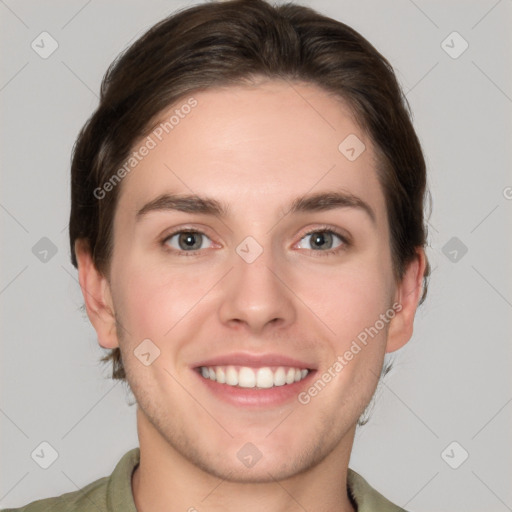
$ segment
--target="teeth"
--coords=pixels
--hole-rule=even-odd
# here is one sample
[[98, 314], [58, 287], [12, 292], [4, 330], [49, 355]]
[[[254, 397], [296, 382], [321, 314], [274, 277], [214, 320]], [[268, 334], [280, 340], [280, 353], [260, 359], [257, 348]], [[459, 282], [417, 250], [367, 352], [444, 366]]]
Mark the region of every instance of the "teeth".
[[238, 384], [238, 373], [236, 369], [231, 366], [226, 369], [226, 384], [233, 386], [237, 386]]
[[218, 367], [214, 373], [216, 374], [216, 379], [213, 379], [220, 383], [226, 383], [226, 375], [224, 370], [222, 367]]
[[274, 377], [273, 373], [271, 369], [267, 367], [257, 369], [256, 380], [256, 387], [261, 388], [270, 388], [274, 386]]
[[246, 388], [254, 388], [256, 384], [256, 377], [254, 371], [250, 368], [246, 367], [242, 367], [239, 372], [238, 379], [238, 386]]
[[250, 367], [220, 366], [214, 367], [200, 367], [200, 373], [204, 378], [216, 381], [223, 384], [245, 388], [269, 388], [297, 382], [305, 378], [308, 374], [310, 370], [298, 368], [270, 367], [252, 368]]
[[274, 385], [277, 386], [281, 386], [285, 384], [286, 382], [286, 374], [284, 368], [280, 367], [279, 367], [274, 374]]

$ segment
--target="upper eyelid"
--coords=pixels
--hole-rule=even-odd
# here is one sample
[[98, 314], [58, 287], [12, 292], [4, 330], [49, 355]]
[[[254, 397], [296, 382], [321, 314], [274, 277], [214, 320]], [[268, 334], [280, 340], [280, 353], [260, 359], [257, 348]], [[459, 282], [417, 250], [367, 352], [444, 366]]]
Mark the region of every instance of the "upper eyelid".
[[204, 227], [197, 227], [186, 226], [178, 228], [167, 230], [159, 237], [164, 241], [178, 234], [190, 232], [195, 233], [199, 233], [211, 238], [211, 237], [208, 233], [209, 229]]
[[[352, 238], [348, 235], [341, 233], [334, 229], [326, 227], [324, 228], [314, 229], [303, 234], [300, 239], [298, 243], [299, 243], [307, 236], [314, 234], [318, 232], [329, 232], [333, 234], [339, 238], [344, 246], [348, 247], [352, 245]], [[324, 252], [322, 251], [314, 251], [317, 252]]]
[[201, 235], [205, 236], [214, 243], [216, 243], [211, 239], [213, 238], [203, 231], [199, 229], [185, 228], [181, 228], [183, 229], [180, 229], [164, 235], [162, 239], [162, 243], [166, 243], [169, 240], [177, 235], [179, 235], [185, 233], [201, 234]]
[[301, 239], [305, 236], [319, 232], [330, 232], [340, 237], [344, 238], [349, 239], [349, 235], [342, 232], [344, 230], [342, 230], [327, 226], [323, 227], [317, 228], [313, 228], [303, 233]]

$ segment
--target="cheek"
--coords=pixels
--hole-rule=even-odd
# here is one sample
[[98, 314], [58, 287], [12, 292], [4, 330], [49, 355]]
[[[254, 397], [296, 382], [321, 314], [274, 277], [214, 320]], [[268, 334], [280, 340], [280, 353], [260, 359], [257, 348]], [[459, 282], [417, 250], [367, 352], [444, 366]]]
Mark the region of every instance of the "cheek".
[[124, 324], [132, 339], [141, 339], [148, 338], [156, 340], [163, 340], [181, 320], [193, 313], [197, 305], [216, 281], [211, 271], [207, 272], [187, 269], [166, 268], [159, 265], [137, 264], [129, 264], [117, 267], [117, 283], [114, 299], [117, 315]]
[[336, 349], [341, 349], [366, 328], [373, 326], [380, 317], [390, 306], [390, 286], [389, 271], [376, 264], [370, 265], [362, 264], [341, 266], [335, 270], [320, 270], [315, 273], [309, 273], [307, 280], [303, 281], [301, 296], [305, 298], [306, 303], [314, 314], [327, 326], [331, 336], [335, 341]]
[[323, 371], [317, 377], [328, 382], [332, 392], [325, 394], [324, 399], [329, 403], [333, 400], [347, 407], [354, 407], [354, 414], [360, 414], [373, 394], [381, 371], [386, 345], [389, 323], [395, 315], [389, 301], [389, 280], [379, 267], [366, 267], [358, 269], [352, 267], [331, 280], [328, 294], [320, 295], [316, 299], [323, 302], [322, 318], [330, 329], [330, 348], [323, 363]]

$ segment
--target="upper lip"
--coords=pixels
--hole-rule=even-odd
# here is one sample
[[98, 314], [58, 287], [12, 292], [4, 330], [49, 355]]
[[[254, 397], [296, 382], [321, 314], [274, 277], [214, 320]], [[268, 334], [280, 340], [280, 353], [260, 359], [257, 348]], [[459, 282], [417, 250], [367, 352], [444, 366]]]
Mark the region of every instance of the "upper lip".
[[270, 353], [264, 354], [236, 353], [221, 355], [200, 361], [191, 365], [195, 368], [200, 367], [227, 366], [241, 366], [258, 368], [259, 367], [280, 366], [304, 369], [313, 369], [311, 364], [301, 360], [283, 355]]

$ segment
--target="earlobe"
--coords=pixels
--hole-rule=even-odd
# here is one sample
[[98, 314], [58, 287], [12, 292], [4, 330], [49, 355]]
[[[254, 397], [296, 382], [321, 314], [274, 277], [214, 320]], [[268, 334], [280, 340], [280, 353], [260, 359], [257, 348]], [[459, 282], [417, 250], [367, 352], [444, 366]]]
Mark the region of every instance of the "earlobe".
[[79, 283], [82, 291], [88, 316], [97, 334], [99, 343], [103, 348], [114, 348], [119, 346], [117, 335], [115, 317], [109, 283], [107, 279], [95, 266], [87, 241], [79, 239], [75, 243], [75, 252], [78, 264]]
[[415, 313], [423, 290], [423, 278], [426, 266], [426, 260], [425, 253], [423, 248], [416, 248], [417, 257], [409, 264], [401, 282], [398, 285], [396, 293], [396, 301], [401, 307], [392, 320], [389, 325], [388, 336], [386, 348], [387, 353], [396, 351], [406, 344], [412, 338]]

